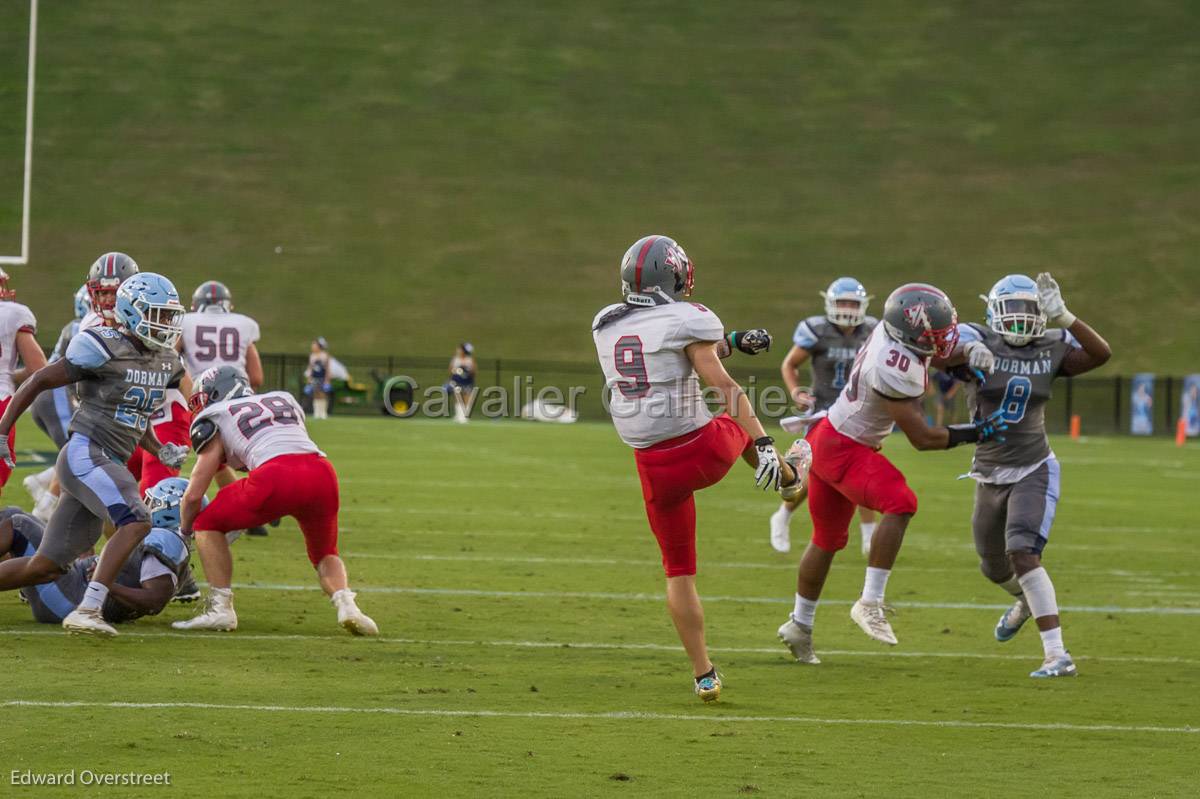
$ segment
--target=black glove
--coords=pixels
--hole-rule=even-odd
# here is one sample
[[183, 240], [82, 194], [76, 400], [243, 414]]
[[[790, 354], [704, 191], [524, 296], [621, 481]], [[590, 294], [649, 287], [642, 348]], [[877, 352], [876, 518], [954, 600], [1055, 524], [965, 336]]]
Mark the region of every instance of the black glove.
[[997, 410], [985, 418], [976, 420], [970, 424], [952, 425], [948, 426], [949, 434], [948, 449], [964, 443], [971, 443], [980, 444], [994, 440], [1000, 443], [1004, 443], [1006, 439], [1000, 433], [1008, 429], [1007, 423], [1003, 418], [1003, 410]]
[[731, 331], [726, 338], [731, 347], [749, 355], [755, 355], [765, 351], [769, 351], [772, 340], [768, 330], [761, 328], [744, 331]]

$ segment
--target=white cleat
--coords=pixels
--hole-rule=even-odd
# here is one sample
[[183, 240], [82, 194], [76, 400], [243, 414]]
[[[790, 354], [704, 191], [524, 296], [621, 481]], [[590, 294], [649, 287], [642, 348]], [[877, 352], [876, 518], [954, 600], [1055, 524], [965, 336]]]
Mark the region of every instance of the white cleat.
[[335, 593], [331, 600], [337, 609], [337, 617], [339, 626], [356, 636], [377, 636], [379, 632], [377, 624], [360, 610], [355, 603], [355, 594], [348, 589], [344, 589]]
[[104, 620], [99, 609], [92, 609], [76, 608], [62, 622], [63, 629], [70, 634], [79, 634], [106, 637], [113, 637], [118, 634], [116, 629]]
[[238, 621], [231, 601], [219, 605], [210, 598], [199, 615], [187, 620], [172, 622], [173, 629], [184, 630], [233, 631], [237, 629]]
[[1031, 678], [1045, 678], [1072, 677], [1077, 675], [1077, 669], [1069, 653], [1065, 652], [1061, 655], [1047, 657], [1040, 668], [1030, 673]]
[[51, 516], [58, 505], [60, 497], [54, 495], [46, 491], [40, 496], [30, 514], [44, 524], [48, 524]]
[[23, 486], [36, 504], [43, 494], [48, 490], [49, 484], [49, 479], [44, 482], [40, 479], [41, 474], [33, 474], [24, 478], [22, 482]]
[[873, 639], [889, 645], [897, 645], [898, 641], [885, 615], [885, 606], [881, 603], [866, 603], [861, 598], [856, 601], [851, 610], [850, 616], [867, 635]]
[[778, 552], [783, 553], [789, 552], [791, 548], [790, 539], [790, 515], [782, 504], [770, 518], [770, 542], [773, 549]]
[[812, 627], [801, 624], [790, 617], [778, 630], [778, 637], [788, 648], [798, 662], [806, 664], [816, 665], [821, 662], [814, 652], [812, 642]]

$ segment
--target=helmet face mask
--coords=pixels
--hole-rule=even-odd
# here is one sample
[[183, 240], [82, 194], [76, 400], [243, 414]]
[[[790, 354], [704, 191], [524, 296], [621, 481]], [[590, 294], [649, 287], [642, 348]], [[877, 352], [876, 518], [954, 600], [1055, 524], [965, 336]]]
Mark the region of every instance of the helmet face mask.
[[1012, 346], [1024, 346], [1043, 335], [1046, 328], [1047, 320], [1041, 309], [1036, 283], [1028, 277], [1021, 275], [1009, 275], [997, 282], [986, 297], [988, 326]]
[[118, 290], [115, 311], [119, 323], [148, 346], [163, 349], [173, 349], [181, 334], [184, 311], [174, 287], [168, 279], [155, 273], [142, 273], [124, 282]]
[[841, 277], [836, 280], [824, 291], [819, 293], [824, 297], [826, 318], [832, 323], [840, 327], [857, 327], [864, 322], [871, 297], [860, 282], [851, 277]]

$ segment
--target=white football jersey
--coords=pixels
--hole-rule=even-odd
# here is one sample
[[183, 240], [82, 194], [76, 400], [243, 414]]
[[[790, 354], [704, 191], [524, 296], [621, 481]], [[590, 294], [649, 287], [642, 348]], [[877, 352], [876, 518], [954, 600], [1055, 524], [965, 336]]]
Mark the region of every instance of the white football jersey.
[[828, 414], [829, 421], [838, 432], [864, 445], [878, 449], [893, 429], [893, 421], [887, 407], [887, 401], [923, 397], [927, 383], [927, 364], [924, 358], [889, 337], [882, 324], [877, 326], [855, 360], [846, 384]]
[[150, 423], [152, 427], [171, 422], [178, 416], [183, 419], [187, 418], [188, 401], [180, 390], [172, 388], [167, 388], [163, 403], [150, 417]]
[[230, 365], [246, 373], [246, 354], [248, 347], [260, 338], [259, 324], [244, 314], [223, 311], [219, 306], [209, 306], [205, 311], [188, 313], [183, 316], [182, 353], [189, 376], [195, 378], [209, 368]]
[[687, 433], [704, 426], [713, 418], [702, 397], [699, 380], [684, 349], [692, 343], [706, 341], [716, 342], [724, 337], [724, 327], [716, 314], [699, 304], [688, 302], [674, 302], [649, 308], [640, 308], [597, 331], [594, 327], [599, 318], [620, 305], [608, 306], [593, 321], [593, 334], [599, 360], [605, 376], [610, 410], [617, 431], [624, 442], [635, 448], [643, 448]]
[[16, 339], [19, 332], [36, 333], [36, 320], [31, 310], [25, 305], [11, 301], [2, 301], [0, 305], [0, 400], [11, 396], [15, 390], [13, 375], [17, 368], [19, 354], [16, 345]]
[[268, 393], [227, 400], [209, 405], [195, 417], [192, 423], [193, 429], [201, 420], [209, 419], [217, 426], [228, 464], [235, 469], [246, 469], [252, 471], [272, 459], [286, 455], [310, 453], [324, 455], [307, 434], [303, 410], [291, 394], [284, 391], [273, 391]]
[[106, 326], [105, 320], [100, 314], [95, 311], [89, 311], [80, 322], [79, 331]]

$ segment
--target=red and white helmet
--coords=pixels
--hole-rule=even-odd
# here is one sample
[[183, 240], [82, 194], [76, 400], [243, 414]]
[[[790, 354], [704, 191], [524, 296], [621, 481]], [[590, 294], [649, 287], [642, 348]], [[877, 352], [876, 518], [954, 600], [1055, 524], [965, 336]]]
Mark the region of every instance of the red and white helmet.
[[109, 252], [99, 257], [90, 267], [86, 285], [93, 309], [108, 322], [115, 322], [116, 291], [125, 280], [140, 272], [137, 263], [129, 256], [120, 252]]

